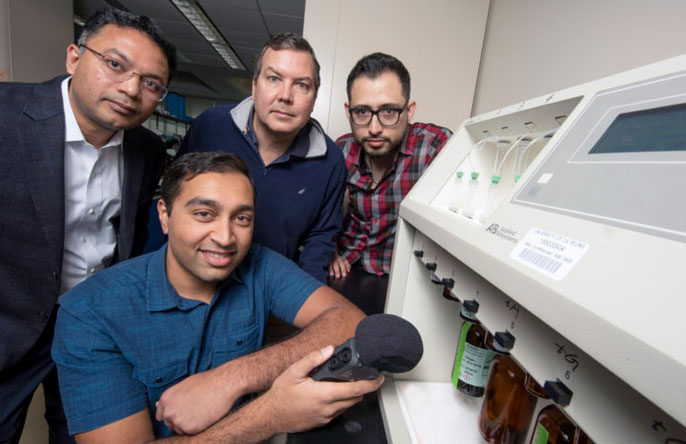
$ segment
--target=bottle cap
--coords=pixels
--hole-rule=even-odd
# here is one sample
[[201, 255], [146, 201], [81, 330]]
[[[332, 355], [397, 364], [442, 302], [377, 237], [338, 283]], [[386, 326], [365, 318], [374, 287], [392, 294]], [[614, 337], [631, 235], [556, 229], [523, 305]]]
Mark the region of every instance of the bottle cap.
[[461, 317], [466, 320], [473, 322], [479, 322], [475, 315], [478, 310], [479, 305], [477, 301], [473, 300], [466, 300], [468, 301], [463, 301], [461, 306], [460, 313]]
[[465, 309], [473, 314], [477, 314], [479, 307], [479, 303], [475, 300], [467, 300], [463, 302], [463, 309]]
[[547, 395], [554, 401], [558, 404], [562, 406], [566, 406], [570, 404], [573, 393], [565, 384], [559, 380], [553, 381], [545, 381], [544, 386], [544, 390]]
[[502, 353], [508, 353], [513, 347], [515, 342], [515, 338], [510, 332], [506, 331], [504, 332], [496, 332], [494, 336], [493, 347], [495, 351]]

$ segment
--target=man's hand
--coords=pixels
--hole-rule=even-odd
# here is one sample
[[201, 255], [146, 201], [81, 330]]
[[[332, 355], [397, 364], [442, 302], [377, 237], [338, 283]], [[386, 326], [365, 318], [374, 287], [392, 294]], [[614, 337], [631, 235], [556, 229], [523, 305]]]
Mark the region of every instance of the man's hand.
[[345, 258], [341, 256], [336, 252], [333, 256], [331, 261], [329, 265], [329, 276], [337, 278], [344, 277], [350, 272], [351, 266], [349, 262]]
[[189, 435], [196, 434], [206, 429], [228, 413], [236, 401], [242, 394], [223, 381], [218, 367], [217, 368], [193, 375], [166, 390], [156, 404], [156, 420], [164, 421], [168, 428], [180, 435]]
[[205, 372], [194, 375], [165, 391], [156, 406], [156, 418], [161, 421], [178, 434], [195, 434], [201, 432], [227, 415], [238, 398], [249, 393], [258, 393], [269, 389], [280, 374], [286, 371], [289, 365], [295, 362], [312, 350], [319, 350], [324, 344], [339, 343], [354, 335], [356, 325], [365, 316], [361, 311], [329, 287], [322, 286], [312, 293], [298, 311], [292, 324], [303, 329], [299, 334], [283, 342], [237, 358]]
[[268, 392], [263, 395], [268, 403], [272, 412], [271, 416], [277, 424], [277, 428], [282, 432], [292, 433], [306, 430], [326, 424], [346, 409], [362, 400], [364, 394], [377, 390], [384, 380], [383, 375], [373, 380], [364, 380], [352, 382], [316, 382], [308, 376], [313, 369], [327, 360], [333, 353], [333, 346], [328, 346], [321, 350], [317, 350], [312, 352], [293, 364], [277, 378]]

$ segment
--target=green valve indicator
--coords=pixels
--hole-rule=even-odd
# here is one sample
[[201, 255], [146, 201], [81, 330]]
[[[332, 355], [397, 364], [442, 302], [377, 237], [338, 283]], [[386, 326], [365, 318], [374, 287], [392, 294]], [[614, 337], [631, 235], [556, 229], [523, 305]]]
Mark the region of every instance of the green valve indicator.
[[471, 179], [473, 180], [477, 180], [479, 176], [479, 173], [477, 172], [472, 172], [471, 175]]
[[516, 174], [514, 178], [515, 182], [519, 182], [518, 181], [521, 177], [521, 175], [520, 174]]
[[462, 171], [457, 171], [456, 174], [457, 179], [462, 179], [462, 178], [464, 174]]
[[492, 184], [498, 184], [500, 182], [501, 178], [501, 177], [497, 175], [493, 175], [491, 179]]

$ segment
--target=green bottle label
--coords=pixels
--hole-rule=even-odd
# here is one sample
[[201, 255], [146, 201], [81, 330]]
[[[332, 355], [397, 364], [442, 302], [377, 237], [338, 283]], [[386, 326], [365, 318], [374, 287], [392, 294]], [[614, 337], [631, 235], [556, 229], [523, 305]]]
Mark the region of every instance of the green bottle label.
[[451, 379], [453, 386], [457, 388], [461, 364], [466, 342], [467, 333], [469, 329], [472, 325], [472, 322], [466, 321], [462, 324], [458, 347], [452, 372]]
[[532, 444], [547, 444], [548, 442], [549, 437], [549, 433], [547, 429], [540, 423], [537, 423], [536, 433], [535, 434]]

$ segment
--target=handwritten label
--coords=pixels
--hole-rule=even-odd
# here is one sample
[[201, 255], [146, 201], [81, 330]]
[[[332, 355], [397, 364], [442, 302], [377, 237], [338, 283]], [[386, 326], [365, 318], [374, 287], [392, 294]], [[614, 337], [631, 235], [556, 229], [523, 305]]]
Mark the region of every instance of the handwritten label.
[[510, 324], [510, 329], [515, 329], [515, 321], [518, 317], [520, 313], [520, 307], [518, 303], [511, 299], [505, 299], [505, 305], [508, 311], [512, 314], [513, 314], [513, 318]]
[[567, 363], [570, 364], [569, 369], [565, 371], [565, 379], [570, 380], [572, 373], [576, 371], [580, 364], [578, 360], [579, 357], [578, 354], [571, 352], [566, 349], [565, 345], [556, 342], [554, 345], [557, 349], [557, 353], [562, 355]]
[[[673, 435], [673, 431], [669, 430], [662, 420], [657, 419], [653, 419], [651, 427], [653, 431], [657, 432], [661, 435], [668, 436], [664, 438], [664, 444], [686, 444], [686, 440], [677, 438]], [[662, 436], [660, 439], [662, 443]]]

